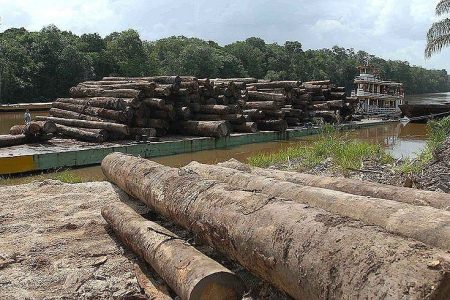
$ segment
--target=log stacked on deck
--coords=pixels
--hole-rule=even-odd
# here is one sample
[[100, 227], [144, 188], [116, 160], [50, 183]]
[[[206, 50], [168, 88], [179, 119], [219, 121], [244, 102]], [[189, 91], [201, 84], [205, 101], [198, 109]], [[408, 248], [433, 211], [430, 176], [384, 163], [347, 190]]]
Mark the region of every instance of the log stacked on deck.
[[16, 125], [11, 127], [10, 131], [8, 135], [0, 135], [0, 148], [29, 143], [42, 142], [46, 141], [52, 138], [54, 133], [57, 131], [57, 125], [50, 121], [38, 121], [36, 122], [31, 122], [25, 125]]
[[156, 76], [152, 77], [105, 77], [99, 81], [85, 81], [70, 89], [70, 98], [60, 98], [55, 101], [50, 111], [50, 118], [40, 118], [39, 120], [51, 120], [58, 124], [58, 132], [63, 135], [90, 142], [100, 142], [109, 140], [128, 139], [148, 140], [155, 136], [160, 137], [172, 133], [184, 135], [219, 137], [227, 136], [232, 132], [253, 132], [260, 130], [285, 131], [288, 126], [297, 126], [310, 121], [312, 117], [322, 117], [326, 122], [335, 123], [350, 119], [353, 109], [351, 102], [346, 100], [344, 89], [336, 87], [328, 81], [315, 81], [302, 84], [298, 81], [277, 81], [259, 80], [252, 78], [232, 78], [200, 79], [190, 76]]
[[346, 92], [344, 87], [337, 87], [336, 85], [332, 84], [330, 80], [325, 80], [321, 81], [312, 81], [304, 83], [304, 87], [311, 97], [312, 105], [312, 116], [322, 118], [327, 123], [339, 123], [350, 120], [355, 110], [354, 101], [347, 100]]

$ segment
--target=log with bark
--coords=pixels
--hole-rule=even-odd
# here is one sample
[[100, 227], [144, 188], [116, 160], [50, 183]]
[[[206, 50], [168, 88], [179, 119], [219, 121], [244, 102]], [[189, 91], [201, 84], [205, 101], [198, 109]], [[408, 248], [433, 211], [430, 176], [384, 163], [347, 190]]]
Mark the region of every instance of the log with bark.
[[26, 134], [12, 135], [0, 135], [0, 148], [5, 147], [13, 146], [17, 145], [21, 145], [29, 143], [37, 143], [47, 141], [53, 138], [53, 134], [49, 133], [50, 134], [42, 134], [34, 136], [24, 135]]
[[26, 125], [16, 125], [12, 127], [11, 128], [9, 134], [12, 135], [17, 135], [21, 134], [30, 135], [36, 135], [46, 133], [55, 133], [57, 130], [55, 123], [54, 123], [50, 121], [33, 121]]
[[224, 115], [204, 114], [198, 114], [194, 115], [195, 120], [204, 121], [222, 121], [220, 120], [228, 121], [232, 124], [240, 124], [245, 123], [245, 119], [244, 115], [240, 114], [228, 114]]
[[[102, 163], [102, 169], [106, 177], [128, 193], [147, 204], [151, 209], [184, 227], [214, 248], [226, 254], [252, 272], [283, 290], [295, 299], [380, 298], [386, 297], [404, 299], [406, 290], [408, 299], [444, 299], [450, 290], [449, 265], [449, 253], [426, 247], [416, 241], [406, 239], [386, 232], [379, 228], [338, 216], [310, 206], [258, 193], [236, 190], [227, 185], [214, 181], [206, 180], [195, 174], [164, 166], [151, 161], [119, 153], [114, 153], [105, 157]], [[429, 268], [430, 261], [438, 261], [437, 267]]]
[[233, 159], [218, 165], [226, 167], [233, 168], [253, 174], [304, 185], [334, 190], [357, 195], [392, 200], [422, 206], [429, 206], [440, 209], [446, 210], [450, 210], [450, 194], [437, 192], [419, 190], [410, 188], [401, 187], [386, 185], [374, 182], [357, 180], [345, 178], [319, 176], [303, 173], [260, 168], [247, 165]]
[[94, 121], [101, 122], [106, 120], [100, 118], [83, 114], [78, 113], [76, 112], [64, 110], [56, 108], [51, 108], [49, 111], [50, 116], [54, 117], [71, 119], [75, 119], [91, 121]]
[[246, 123], [238, 124], [231, 124], [232, 128], [234, 132], [250, 133], [254, 133], [258, 131], [257, 124], [254, 122], [244, 122]]
[[74, 138], [81, 141], [100, 143], [105, 142], [106, 138], [101, 132], [102, 129], [97, 129], [85, 130], [82, 128], [67, 126], [59, 124], [56, 124], [58, 132], [62, 135], [67, 137]]
[[230, 133], [230, 124], [226, 121], [180, 121], [177, 125], [179, 131], [187, 135], [201, 136], [210, 137], [214, 137], [218, 138], [228, 136]]
[[164, 282], [158, 282], [150, 273], [149, 268], [142, 263], [135, 263], [133, 267], [134, 272], [137, 281], [139, 285], [148, 299], [157, 300], [173, 300], [172, 296], [170, 295], [169, 288]]
[[287, 122], [284, 120], [257, 120], [256, 122], [259, 130], [266, 131], [278, 131], [282, 132], [287, 130]]
[[141, 102], [133, 98], [125, 98], [103, 97], [93, 97], [91, 98], [59, 98], [55, 101], [58, 102], [67, 103], [86, 106], [92, 106], [97, 107], [114, 110], [123, 110], [127, 108], [127, 107], [131, 107], [136, 108], [140, 106]]
[[261, 120], [265, 118], [265, 115], [263, 111], [259, 109], [246, 109], [248, 110], [243, 110], [243, 114], [247, 116], [252, 120]]
[[198, 111], [202, 114], [214, 114], [218, 115], [227, 114], [237, 113], [240, 109], [235, 105], [201, 105]]
[[309, 205], [316, 208], [320, 208], [339, 215], [361, 221], [369, 225], [377, 225], [390, 232], [415, 239], [431, 246], [438, 247], [444, 250], [450, 249], [450, 212], [430, 207], [421, 207], [396, 201], [350, 194], [338, 191], [298, 184], [286, 181], [282, 181], [267, 177], [255, 175], [234, 169], [215, 165], [208, 165], [192, 162], [183, 169], [194, 172], [207, 179], [217, 180], [231, 185], [236, 188], [244, 190], [256, 190], [271, 197], [279, 197]]
[[269, 82], [264, 82], [252, 83], [248, 85], [254, 87], [257, 89], [266, 89], [285, 88], [295, 88], [300, 86], [300, 82], [298, 81], [273, 81]]
[[285, 95], [281, 94], [269, 93], [265, 92], [253, 91], [249, 91], [248, 93], [249, 101], [255, 101], [253, 102], [264, 101], [272, 101], [277, 102], [284, 103], [286, 99]]
[[269, 110], [275, 110], [279, 107], [276, 102], [272, 101], [263, 101], [259, 102], [246, 102], [245, 107], [245, 109], [250, 109]]
[[129, 127], [126, 125], [114, 123], [106, 122], [100, 122], [83, 120], [73, 119], [68, 119], [52, 117], [45, 117], [39, 116], [35, 119], [42, 121], [52, 121], [57, 124], [74, 127], [88, 128], [99, 129], [104, 129], [108, 131], [115, 132], [126, 135], [130, 134], [129, 133]]
[[143, 99], [144, 94], [141, 90], [129, 89], [106, 90], [95, 88], [84, 88], [79, 86], [70, 88], [70, 95], [75, 98], [80, 97], [78, 98], [95, 97], [106, 97], [127, 98]]
[[128, 124], [132, 121], [133, 117], [133, 110], [129, 109], [120, 110], [120, 111], [102, 108], [86, 105], [84, 106], [75, 104], [59, 102], [53, 102], [52, 107], [68, 111], [72, 111], [81, 114], [88, 115], [107, 120]]
[[151, 265], [154, 269], [175, 292], [182, 300], [207, 299], [241, 299], [244, 289], [241, 281], [235, 274], [218, 263], [197, 250], [172, 232], [154, 222], [145, 219], [123, 202], [116, 201], [103, 207], [101, 211], [102, 215], [122, 241], [136, 253]]

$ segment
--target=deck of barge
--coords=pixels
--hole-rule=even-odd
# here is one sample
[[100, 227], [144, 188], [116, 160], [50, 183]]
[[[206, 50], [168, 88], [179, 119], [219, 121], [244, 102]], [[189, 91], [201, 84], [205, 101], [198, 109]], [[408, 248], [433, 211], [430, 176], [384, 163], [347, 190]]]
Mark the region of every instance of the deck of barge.
[[[255, 133], [235, 133], [225, 138], [218, 139], [206, 137], [172, 136], [164, 137], [158, 142], [144, 142], [124, 141], [98, 144], [82, 142], [68, 139], [53, 139], [47, 143], [22, 145], [4, 148], [0, 148], [0, 175], [4, 175], [71, 167], [78, 167], [99, 164], [106, 155], [113, 152], [123, 152], [147, 158], [223, 148], [255, 143], [269, 142], [279, 140], [286, 140], [316, 134], [321, 128], [314, 127], [312, 128], [292, 128], [283, 133], [270, 131], [263, 131]], [[391, 120], [365, 120], [360, 122], [356, 122], [340, 125], [343, 130], [355, 129], [395, 122]]]

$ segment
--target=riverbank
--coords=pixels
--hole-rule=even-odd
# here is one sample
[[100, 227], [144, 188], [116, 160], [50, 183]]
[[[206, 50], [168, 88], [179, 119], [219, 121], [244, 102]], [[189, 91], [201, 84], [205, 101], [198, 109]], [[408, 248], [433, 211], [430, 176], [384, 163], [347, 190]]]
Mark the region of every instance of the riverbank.
[[364, 141], [351, 139], [344, 133], [333, 131], [324, 131], [317, 140], [308, 145], [296, 145], [275, 153], [255, 155], [249, 158], [249, 163], [254, 166], [265, 167], [282, 170], [290, 170], [317, 175], [338, 177], [342, 176], [354, 179], [364, 180], [398, 186], [402, 186], [435, 191], [450, 192], [450, 164], [447, 160], [450, 156], [450, 117], [437, 121], [428, 122], [428, 130], [429, 136], [424, 149], [413, 158], [403, 157], [397, 159], [379, 145]]

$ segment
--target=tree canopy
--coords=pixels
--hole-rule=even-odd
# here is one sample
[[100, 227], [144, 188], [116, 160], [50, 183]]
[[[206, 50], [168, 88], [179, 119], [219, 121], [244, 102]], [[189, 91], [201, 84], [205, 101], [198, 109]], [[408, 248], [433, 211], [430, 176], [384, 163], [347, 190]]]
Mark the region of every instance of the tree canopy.
[[404, 82], [408, 94], [449, 91], [448, 76], [446, 70], [429, 70], [401, 61], [384, 60], [362, 51], [341, 48], [336, 46], [330, 49], [304, 50], [301, 43], [297, 41], [287, 41], [282, 45], [275, 43], [267, 43], [258, 37], [252, 37], [223, 46], [215, 42], [181, 36], [174, 36], [154, 41], [143, 41], [137, 31], [131, 29], [120, 32], [115, 32], [103, 38], [95, 33], [78, 36], [70, 32], [61, 30], [54, 26], [48, 26], [37, 32], [30, 32], [22, 28], [13, 28], [0, 33], [0, 102], [6, 103], [13, 102], [45, 101], [68, 95], [69, 88], [84, 80], [96, 80], [109, 75], [126, 76], [179, 75], [193, 75], [199, 77], [252, 77], [276, 80], [294, 79], [303, 81], [329, 79], [339, 85], [346, 86], [348, 92], [353, 86], [353, 80], [357, 73], [356, 66], [368, 60], [381, 69], [382, 78]]

